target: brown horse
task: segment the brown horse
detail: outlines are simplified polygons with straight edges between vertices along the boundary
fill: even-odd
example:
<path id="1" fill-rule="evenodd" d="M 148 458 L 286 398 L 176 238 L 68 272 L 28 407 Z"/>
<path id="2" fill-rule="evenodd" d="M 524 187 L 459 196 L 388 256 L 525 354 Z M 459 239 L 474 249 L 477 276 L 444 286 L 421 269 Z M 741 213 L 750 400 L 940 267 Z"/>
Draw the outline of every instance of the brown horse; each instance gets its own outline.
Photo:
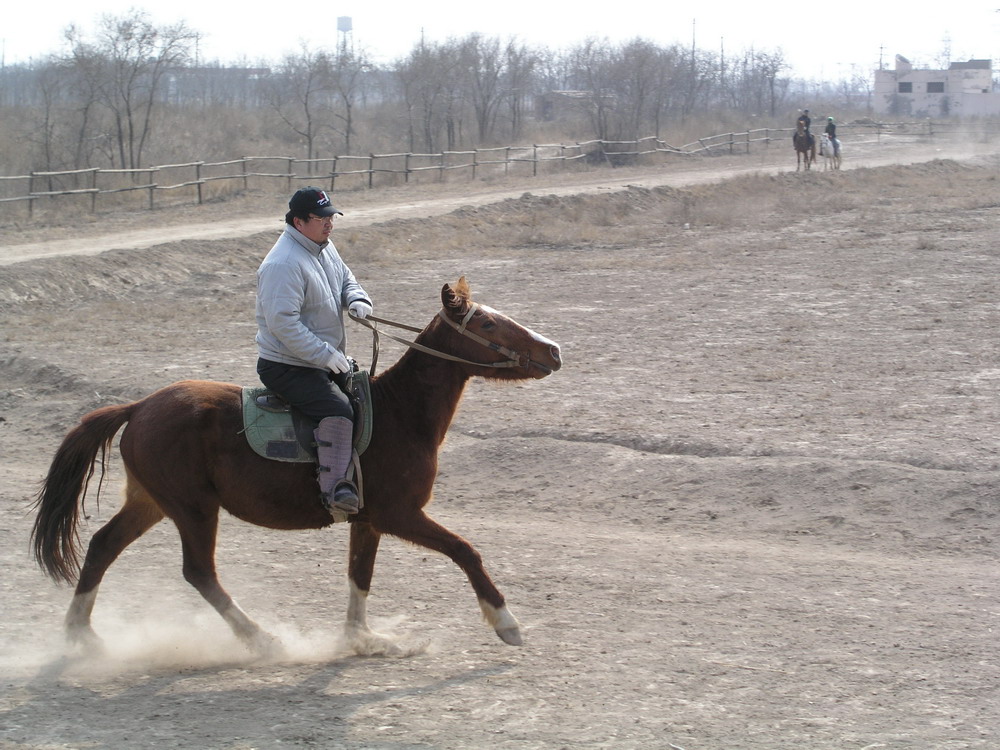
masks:
<path id="1" fill-rule="evenodd" d="M 36 561 L 55 581 L 78 582 L 65 621 L 69 641 L 87 646 L 101 645 L 89 622 L 99 586 L 108 568 L 128 545 L 166 516 L 176 525 L 182 542 L 183 576 L 215 608 L 241 640 L 259 654 L 281 653 L 280 644 L 242 611 L 217 580 L 214 553 L 220 508 L 249 523 L 274 529 L 308 529 L 328 526 L 333 519 L 320 503 L 314 464 L 273 462 L 255 454 L 242 436 L 241 387 L 225 383 L 185 380 L 166 387 L 135 403 L 102 407 L 90 413 L 62 440 L 37 499 L 32 541 Z M 561 367 L 559 346 L 492 309 L 472 302 L 465 278 L 442 288 L 443 309 L 417 337 L 413 347 L 381 375 L 372 378 L 373 437 L 361 460 L 365 506 L 350 525 L 348 574 L 351 586 L 346 622 L 348 635 L 360 642 L 377 638 L 367 625 L 366 604 L 380 539 L 384 533 L 445 554 L 467 574 L 485 618 L 505 643 L 521 645 L 520 628 L 471 543 L 433 521 L 423 509 L 430 499 L 437 468 L 437 455 L 469 378 L 477 376 L 504 381 L 542 378 Z M 123 506 L 92 538 L 81 569 L 78 519 L 99 452 L 102 479 L 114 435 L 126 424 L 119 446 L 127 474 Z"/>
<path id="2" fill-rule="evenodd" d="M 797 157 L 797 171 L 803 168 L 804 163 L 804 170 L 809 170 L 812 163 L 816 162 L 816 147 L 815 140 L 811 138 L 810 134 L 806 132 L 803 121 L 797 122 L 797 130 L 793 137 L 793 142 Z"/>

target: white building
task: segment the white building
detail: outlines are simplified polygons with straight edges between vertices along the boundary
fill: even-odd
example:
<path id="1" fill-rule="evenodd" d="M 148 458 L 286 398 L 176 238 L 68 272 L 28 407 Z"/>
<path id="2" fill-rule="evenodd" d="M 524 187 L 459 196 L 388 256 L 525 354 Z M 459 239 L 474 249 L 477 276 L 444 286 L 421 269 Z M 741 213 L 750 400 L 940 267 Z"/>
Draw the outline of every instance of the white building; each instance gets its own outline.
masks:
<path id="1" fill-rule="evenodd" d="M 916 69 L 904 56 L 895 55 L 895 70 L 879 70 L 875 72 L 874 107 L 876 114 L 919 117 L 940 117 L 951 116 L 968 117 L 1000 114 L 1000 93 L 993 92 L 992 61 L 987 58 L 951 63 L 947 70 Z"/>

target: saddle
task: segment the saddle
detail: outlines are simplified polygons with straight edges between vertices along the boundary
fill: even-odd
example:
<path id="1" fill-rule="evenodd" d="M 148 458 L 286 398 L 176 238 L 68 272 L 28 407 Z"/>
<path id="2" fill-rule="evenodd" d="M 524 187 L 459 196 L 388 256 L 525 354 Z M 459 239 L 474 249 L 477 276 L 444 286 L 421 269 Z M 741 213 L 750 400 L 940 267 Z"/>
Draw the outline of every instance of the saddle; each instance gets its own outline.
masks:
<path id="1" fill-rule="evenodd" d="M 243 431 L 251 448 L 259 455 L 268 459 L 287 462 L 317 462 L 317 457 L 315 440 L 313 434 L 314 422 L 266 387 L 242 387 Z M 346 390 L 354 411 L 353 449 L 357 457 L 363 454 L 370 442 L 373 424 L 369 375 L 366 370 L 353 371 Z"/>

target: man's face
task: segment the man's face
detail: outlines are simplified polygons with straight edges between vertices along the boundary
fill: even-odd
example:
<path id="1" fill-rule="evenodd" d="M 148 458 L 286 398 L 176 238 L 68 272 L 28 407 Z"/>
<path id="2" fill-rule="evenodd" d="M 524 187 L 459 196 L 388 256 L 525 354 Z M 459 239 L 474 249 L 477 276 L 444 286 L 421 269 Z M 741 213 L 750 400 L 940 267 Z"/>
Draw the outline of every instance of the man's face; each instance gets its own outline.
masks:
<path id="1" fill-rule="evenodd" d="M 323 244 L 327 242 L 332 231 L 334 216 L 321 217 L 310 214 L 307 219 L 293 218 L 294 226 L 300 233 L 317 244 Z"/>

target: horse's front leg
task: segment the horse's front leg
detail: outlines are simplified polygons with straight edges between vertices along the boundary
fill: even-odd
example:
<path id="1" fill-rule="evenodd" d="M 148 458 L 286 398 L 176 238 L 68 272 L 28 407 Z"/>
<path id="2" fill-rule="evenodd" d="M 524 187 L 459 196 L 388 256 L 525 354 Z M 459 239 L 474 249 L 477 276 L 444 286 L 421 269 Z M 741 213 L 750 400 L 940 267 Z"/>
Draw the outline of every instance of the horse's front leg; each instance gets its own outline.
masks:
<path id="1" fill-rule="evenodd" d="M 504 642 L 513 645 L 522 645 L 523 641 L 518 621 L 507 608 L 504 597 L 494 584 L 483 565 L 481 557 L 469 542 L 437 523 L 420 511 L 417 515 L 399 519 L 391 528 L 384 528 L 385 532 L 444 554 L 454 561 L 466 574 L 477 596 L 484 618 Z"/>
<path id="2" fill-rule="evenodd" d="M 380 534 L 374 530 L 370 523 L 359 521 L 351 524 L 348 569 L 350 591 L 347 611 L 346 626 L 349 632 L 353 631 L 370 632 L 367 620 L 367 600 L 370 590 L 374 567 L 380 540 Z"/>
<path id="3" fill-rule="evenodd" d="M 351 524 L 348 570 L 349 586 L 349 598 L 345 628 L 347 638 L 351 647 L 356 653 L 366 655 L 402 655 L 412 652 L 413 647 L 402 645 L 392 638 L 372 630 L 367 621 L 367 601 L 370 590 L 374 567 L 381 536 L 368 522 L 358 521 Z"/>

